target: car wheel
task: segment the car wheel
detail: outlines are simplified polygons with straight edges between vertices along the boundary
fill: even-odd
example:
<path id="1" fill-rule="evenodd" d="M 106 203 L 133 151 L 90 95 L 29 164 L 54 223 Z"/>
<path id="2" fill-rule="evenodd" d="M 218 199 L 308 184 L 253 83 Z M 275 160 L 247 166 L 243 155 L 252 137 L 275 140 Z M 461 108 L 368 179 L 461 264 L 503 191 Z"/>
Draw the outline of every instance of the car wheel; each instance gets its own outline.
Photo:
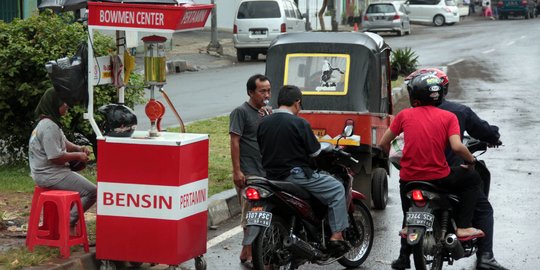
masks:
<path id="1" fill-rule="evenodd" d="M 440 15 L 436 15 L 433 19 L 433 23 L 434 25 L 439 27 L 444 25 L 445 24 L 445 20 L 444 16 Z"/>
<path id="2" fill-rule="evenodd" d="M 237 49 L 237 60 L 240 62 L 244 62 L 245 60 L 245 51 L 242 49 Z"/>

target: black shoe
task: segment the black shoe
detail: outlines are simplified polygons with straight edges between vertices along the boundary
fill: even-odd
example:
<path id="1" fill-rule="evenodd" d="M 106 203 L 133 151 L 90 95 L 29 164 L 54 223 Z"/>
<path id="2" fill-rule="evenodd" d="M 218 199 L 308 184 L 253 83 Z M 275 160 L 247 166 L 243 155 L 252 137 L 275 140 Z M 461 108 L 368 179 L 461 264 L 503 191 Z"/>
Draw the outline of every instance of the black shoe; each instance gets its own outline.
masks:
<path id="1" fill-rule="evenodd" d="M 332 257 L 341 257 L 351 249 L 351 246 L 347 241 L 343 240 L 330 240 L 328 243 L 327 248 Z"/>
<path id="2" fill-rule="evenodd" d="M 411 267 L 410 264 L 410 260 L 409 256 L 407 256 L 400 254 L 401 255 L 397 258 L 399 259 L 394 260 L 391 264 L 392 269 L 397 269 L 399 270 L 408 269 Z"/>
<path id="3" fill-rule="evenodd" d="M 479 270 L 509 270 L 501 265 L 497 262 L 492 254 L 486 252 L 481 254 L 477 257 L 477 264 L 476 269 Z"/>

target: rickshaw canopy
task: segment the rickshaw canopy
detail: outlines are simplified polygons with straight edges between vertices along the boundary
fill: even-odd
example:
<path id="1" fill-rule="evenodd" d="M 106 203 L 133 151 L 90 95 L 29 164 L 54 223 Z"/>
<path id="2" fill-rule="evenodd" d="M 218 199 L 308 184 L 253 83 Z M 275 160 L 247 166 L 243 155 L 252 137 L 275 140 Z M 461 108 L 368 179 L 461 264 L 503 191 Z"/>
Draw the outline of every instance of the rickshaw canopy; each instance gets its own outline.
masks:
<path id="1" fill-rule="evenodd" d="M 269 78 L 272 86 L 272 104 L 277 105 L 278 90 L 281 86 L 287 84 L 299 86 L 303 93 L 303 110 L 310 110 L 349 111 L 359 112 L 390 113 L 390 72 L 389 61 L 391 49 L 379 35 L 371 33 L 345 32 L 307 32 L 280 35 L 269 47 L 266 64 L 266 74 Z"/>

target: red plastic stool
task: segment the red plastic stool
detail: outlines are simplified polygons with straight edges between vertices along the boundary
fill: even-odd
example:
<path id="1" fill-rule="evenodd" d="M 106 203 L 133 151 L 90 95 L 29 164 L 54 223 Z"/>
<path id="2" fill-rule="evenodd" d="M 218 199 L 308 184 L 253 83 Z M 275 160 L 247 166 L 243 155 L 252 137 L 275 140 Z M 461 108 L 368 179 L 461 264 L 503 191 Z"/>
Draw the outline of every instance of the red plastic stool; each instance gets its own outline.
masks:
<path id="1" fill-rule="evenodd" d="M 35 228 L 31 226 L 38 226 L 38 236 L 48 236 L 52 232 L 48 229 L 51 223 L 58 219 L 57 212 L 55 208 L 48 204 L 43 208 L 42 224 L 28 224 L 28 231 Z M 30 213 L 30 217 L 33 215 L 39 215 L 41 218 L 41 213 L 36 210 L 38 203 L 38 199 L 42 192 L 49 191 L 49 189 L 43 188 L 36 185 L 34 191 L 32 199 Z M 26 244 L 28 247 L 29 240 L 28 236 L 26 239 Z"/>
<path id="2" fill-rule="evenodd" d="M 83 244 L 85 252 L 89 252 L 88 240 L 84 218 L 84 213 L 78 192 L 62 190 L 52 190 L 42 192 L 38 195 L 37 204 L 32 206 L 27 235 L 26 243 L 29 250 L 33 251 L 35 245 L 53 246 L 59 247 L 62 258 L 68 258 L 70 255 L 70 247 L 79 244 Z M 74 203 L 79 211 L 79 219 L 77 223 L 77 235 L 70 235 L 70 211 Z M 42 227 L 38 226 L 42 210 L 44 214 L 44 221 Z"/>

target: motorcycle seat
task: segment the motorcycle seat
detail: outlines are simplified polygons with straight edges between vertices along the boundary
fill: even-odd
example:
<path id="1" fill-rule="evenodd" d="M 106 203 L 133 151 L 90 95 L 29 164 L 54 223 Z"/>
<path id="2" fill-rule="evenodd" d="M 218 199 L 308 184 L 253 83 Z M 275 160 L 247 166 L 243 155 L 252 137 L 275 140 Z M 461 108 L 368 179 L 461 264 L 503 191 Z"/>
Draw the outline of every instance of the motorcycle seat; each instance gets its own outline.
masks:
<path id="1" fill-rule="evenodd" d="M 248 177 L 247 181 L 247 185 L 267 185 L 274 189 L 284 191 L 292 194 L 302 199 L 310 199 L 312 196 L 308 191 L 301 187 L 293 183 L 285 181 L 275 180 L 270 180 L 263 177 Z"/>

